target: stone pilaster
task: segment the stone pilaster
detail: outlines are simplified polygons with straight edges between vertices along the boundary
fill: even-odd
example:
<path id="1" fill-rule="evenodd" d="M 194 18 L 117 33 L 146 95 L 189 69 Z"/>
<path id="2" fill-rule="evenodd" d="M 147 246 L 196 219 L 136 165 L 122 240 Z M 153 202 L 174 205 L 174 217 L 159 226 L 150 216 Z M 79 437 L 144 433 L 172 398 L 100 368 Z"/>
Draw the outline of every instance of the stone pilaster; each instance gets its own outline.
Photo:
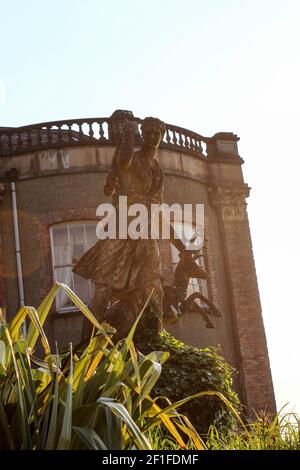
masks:
<path id="1" fill-rule="evenodd" d="M 210 189 L 210 199 L 218 212 L 227 269 L 227 275 L 229 283 L 234 320 L 235 336 L 237 346 L 240 378 L 240 382 L 248 412 L 251 416 L 254 410 L 258 412 L 265 410 L 270 413 L 275 413 L 276 407 L 264 328 L 261 312 L 261 307 L 253 256 L 252 245 L 246 206 L 246 198 L 249 194 L 249 187 L 244 184 L 239 185 L 212 185 Z"/>
<path id="2" fill-rule="evenodd" d="M 6 305 L 5 285 L 4 270 L 4 264 L 3 247 L 2 243 L 1 226 L 2 221 L 1 218 L 1 211 L 0 214 L 0 307 L 5 307 Z M 2 183 L 0 183 L 0 212 L 1 210 L 1 205 L 4 195 L 5 189 L 5 185 Z"/>

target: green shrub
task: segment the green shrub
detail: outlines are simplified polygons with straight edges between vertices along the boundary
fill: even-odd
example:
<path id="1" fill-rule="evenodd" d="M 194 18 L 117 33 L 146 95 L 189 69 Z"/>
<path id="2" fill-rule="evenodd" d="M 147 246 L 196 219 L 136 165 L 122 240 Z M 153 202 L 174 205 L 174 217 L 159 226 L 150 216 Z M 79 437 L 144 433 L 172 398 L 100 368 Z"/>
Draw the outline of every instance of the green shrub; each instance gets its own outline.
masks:
<path id="1" fill-rule="evenodd" d="M 211 348 L 200 349 L 184 344 L 165 331 L 157 333 L 157 320 L 153 311 L 149 307 L 144 313 L 139 324 L 134 338 L 135 342 L 142 352 L 146 354 L 153 350 L 167 351 L 170 355 L 164 365 L 160 377 L 152 391 L 154 395 L 168 397 L 172 403 L 199 392 L 209 390 L 221 393 L 233 406 L 238 411 L 241 407 L 237 394 L 232 389 L 232 380 L 233 368 L 219 355 L 218 350 Z M 217 429 L 224 432 L 234 428 L 237 422 L 236 417 L 232 410 L 219 396 L 205 396 L 191 400 L 181 407 L 181 411 L 187 415 L 199 433 L 206 434 L 210 425 L 215 425 Z"/>

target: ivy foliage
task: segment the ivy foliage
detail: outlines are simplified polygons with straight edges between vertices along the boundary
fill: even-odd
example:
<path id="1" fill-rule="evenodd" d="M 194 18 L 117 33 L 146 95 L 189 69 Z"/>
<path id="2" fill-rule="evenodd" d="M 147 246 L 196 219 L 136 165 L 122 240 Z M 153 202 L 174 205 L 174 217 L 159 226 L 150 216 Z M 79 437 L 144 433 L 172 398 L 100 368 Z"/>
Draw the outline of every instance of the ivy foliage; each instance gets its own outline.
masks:
<path id="1" fill-rule="evenodd" d="M 201 391 L 217 391 L 223 394 L 230 402 L 236 410 L 240 412 L 241 406 L 237 395 L 233 388 L 233 382 L 232 378 L 235 371 L 221 356 L 217 348 L 198 348 L 190 346 L 178 340 L 165 330 L 159 331 L 157 318 L 150 306 L 144 313 L 142 317 L 134 338 L 135 343 L 142 353 L 147 354 L 154 350 L 168 351 L 170 356 L 163 366 L 161 375 L 153 391 L 154 396 L 163 396 L 168 398 L 173 402 L 177 401 Z M 208 396 L 192 400 L 180 408 L 181 412 L 187 416 L 200 434 L 206 434 L 210 425 L 213 425 L 222 432 L 226 432 L 236 427 L 236 420 L 229 408 L 217 396 Z"/>

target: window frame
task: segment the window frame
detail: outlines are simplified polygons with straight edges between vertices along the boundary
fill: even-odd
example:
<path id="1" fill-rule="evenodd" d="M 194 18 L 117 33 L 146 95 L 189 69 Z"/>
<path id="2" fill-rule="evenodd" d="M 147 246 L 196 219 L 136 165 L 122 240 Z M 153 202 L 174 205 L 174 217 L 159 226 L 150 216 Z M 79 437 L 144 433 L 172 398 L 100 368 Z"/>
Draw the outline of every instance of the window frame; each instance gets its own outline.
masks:
<path id="1" fill-rule="evenodd" d="M 54 224 L 49 227 L 50 234 L 51 256 L 52 274 L 54 282 L 62 282 L 57 279 L 57 269 L 71 267 L 75 265 L 75 263 L 70 264 L 58 265 L 55 256 L 55 247 L 58 246 L 54 244 L 54 233 L 55 229 L 63 228 L 67 228 L 68 238 L 68 246 L 74 245 L 70 243 L 70 235 L 69 226 L 79 226 L 84 228 L 84 253 L 88 250 L 87 246 L 86 225 L 94 225 L 96 230 L 97 221 L 90 219 L 81 219 L 79 220 L 74 220 L 62 221 L 58 223 Z M 55 302 L 56 312 L 60 314 L 77 311 L 78 309 L 77 305 L 72 305 L 65 307 L 59 306 L 59 297 L 55 296 Z M 93 295 L 93 283 L 89 280 L 88 280 L 90 291 L 90 300 Z M 70 287 L 75 293 L 73 272 L 72 275 L 72 282 Z"/>

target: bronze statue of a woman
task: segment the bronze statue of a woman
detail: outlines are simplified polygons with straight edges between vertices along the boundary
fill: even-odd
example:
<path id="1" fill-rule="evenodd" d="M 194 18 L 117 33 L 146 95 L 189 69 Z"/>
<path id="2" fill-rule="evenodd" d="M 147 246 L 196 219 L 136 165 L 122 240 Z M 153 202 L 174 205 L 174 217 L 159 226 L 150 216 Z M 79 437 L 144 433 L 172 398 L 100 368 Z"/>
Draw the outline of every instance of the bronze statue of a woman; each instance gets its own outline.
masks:
<path id="1" fill-rule="evenodd" d="M 98 240 L 95 245 L 86 252 L 73 268 L 73 272 L 92 281 L 95 285 L 95 293 L 89 307 L 98 320 L 103 320 L 104 312 L 107 305 L 116 302 L 125 302 L 130 308 L 134 319 L 140 311 L 152 291 L 151 301 L 155 310 L 162 319 L 162 304 L 163 296 L 161 263 L 157 239 L 133 239 L 127 236 L 127 239 L 110 239 Z M 119 209 L 119 196 L 127 196 L 128 209 L 132 204 L 142 203 L 150 210 L 150 204 L 161 204 L 163 195 L 163 172 L 155 158 L 156 152 L 165 132 L 165 124 L 157 118 L 148 117 L 143 120 L 141 128 L 142 138 L 142 147 L 134 152 L 134 128 L 130 120 L 125 123 L 123 132 L 115 153 L 110 171 L 107 178 L 104 190 L 106 195 L 112 195 L 112 201 L 117 213 Z"/>

